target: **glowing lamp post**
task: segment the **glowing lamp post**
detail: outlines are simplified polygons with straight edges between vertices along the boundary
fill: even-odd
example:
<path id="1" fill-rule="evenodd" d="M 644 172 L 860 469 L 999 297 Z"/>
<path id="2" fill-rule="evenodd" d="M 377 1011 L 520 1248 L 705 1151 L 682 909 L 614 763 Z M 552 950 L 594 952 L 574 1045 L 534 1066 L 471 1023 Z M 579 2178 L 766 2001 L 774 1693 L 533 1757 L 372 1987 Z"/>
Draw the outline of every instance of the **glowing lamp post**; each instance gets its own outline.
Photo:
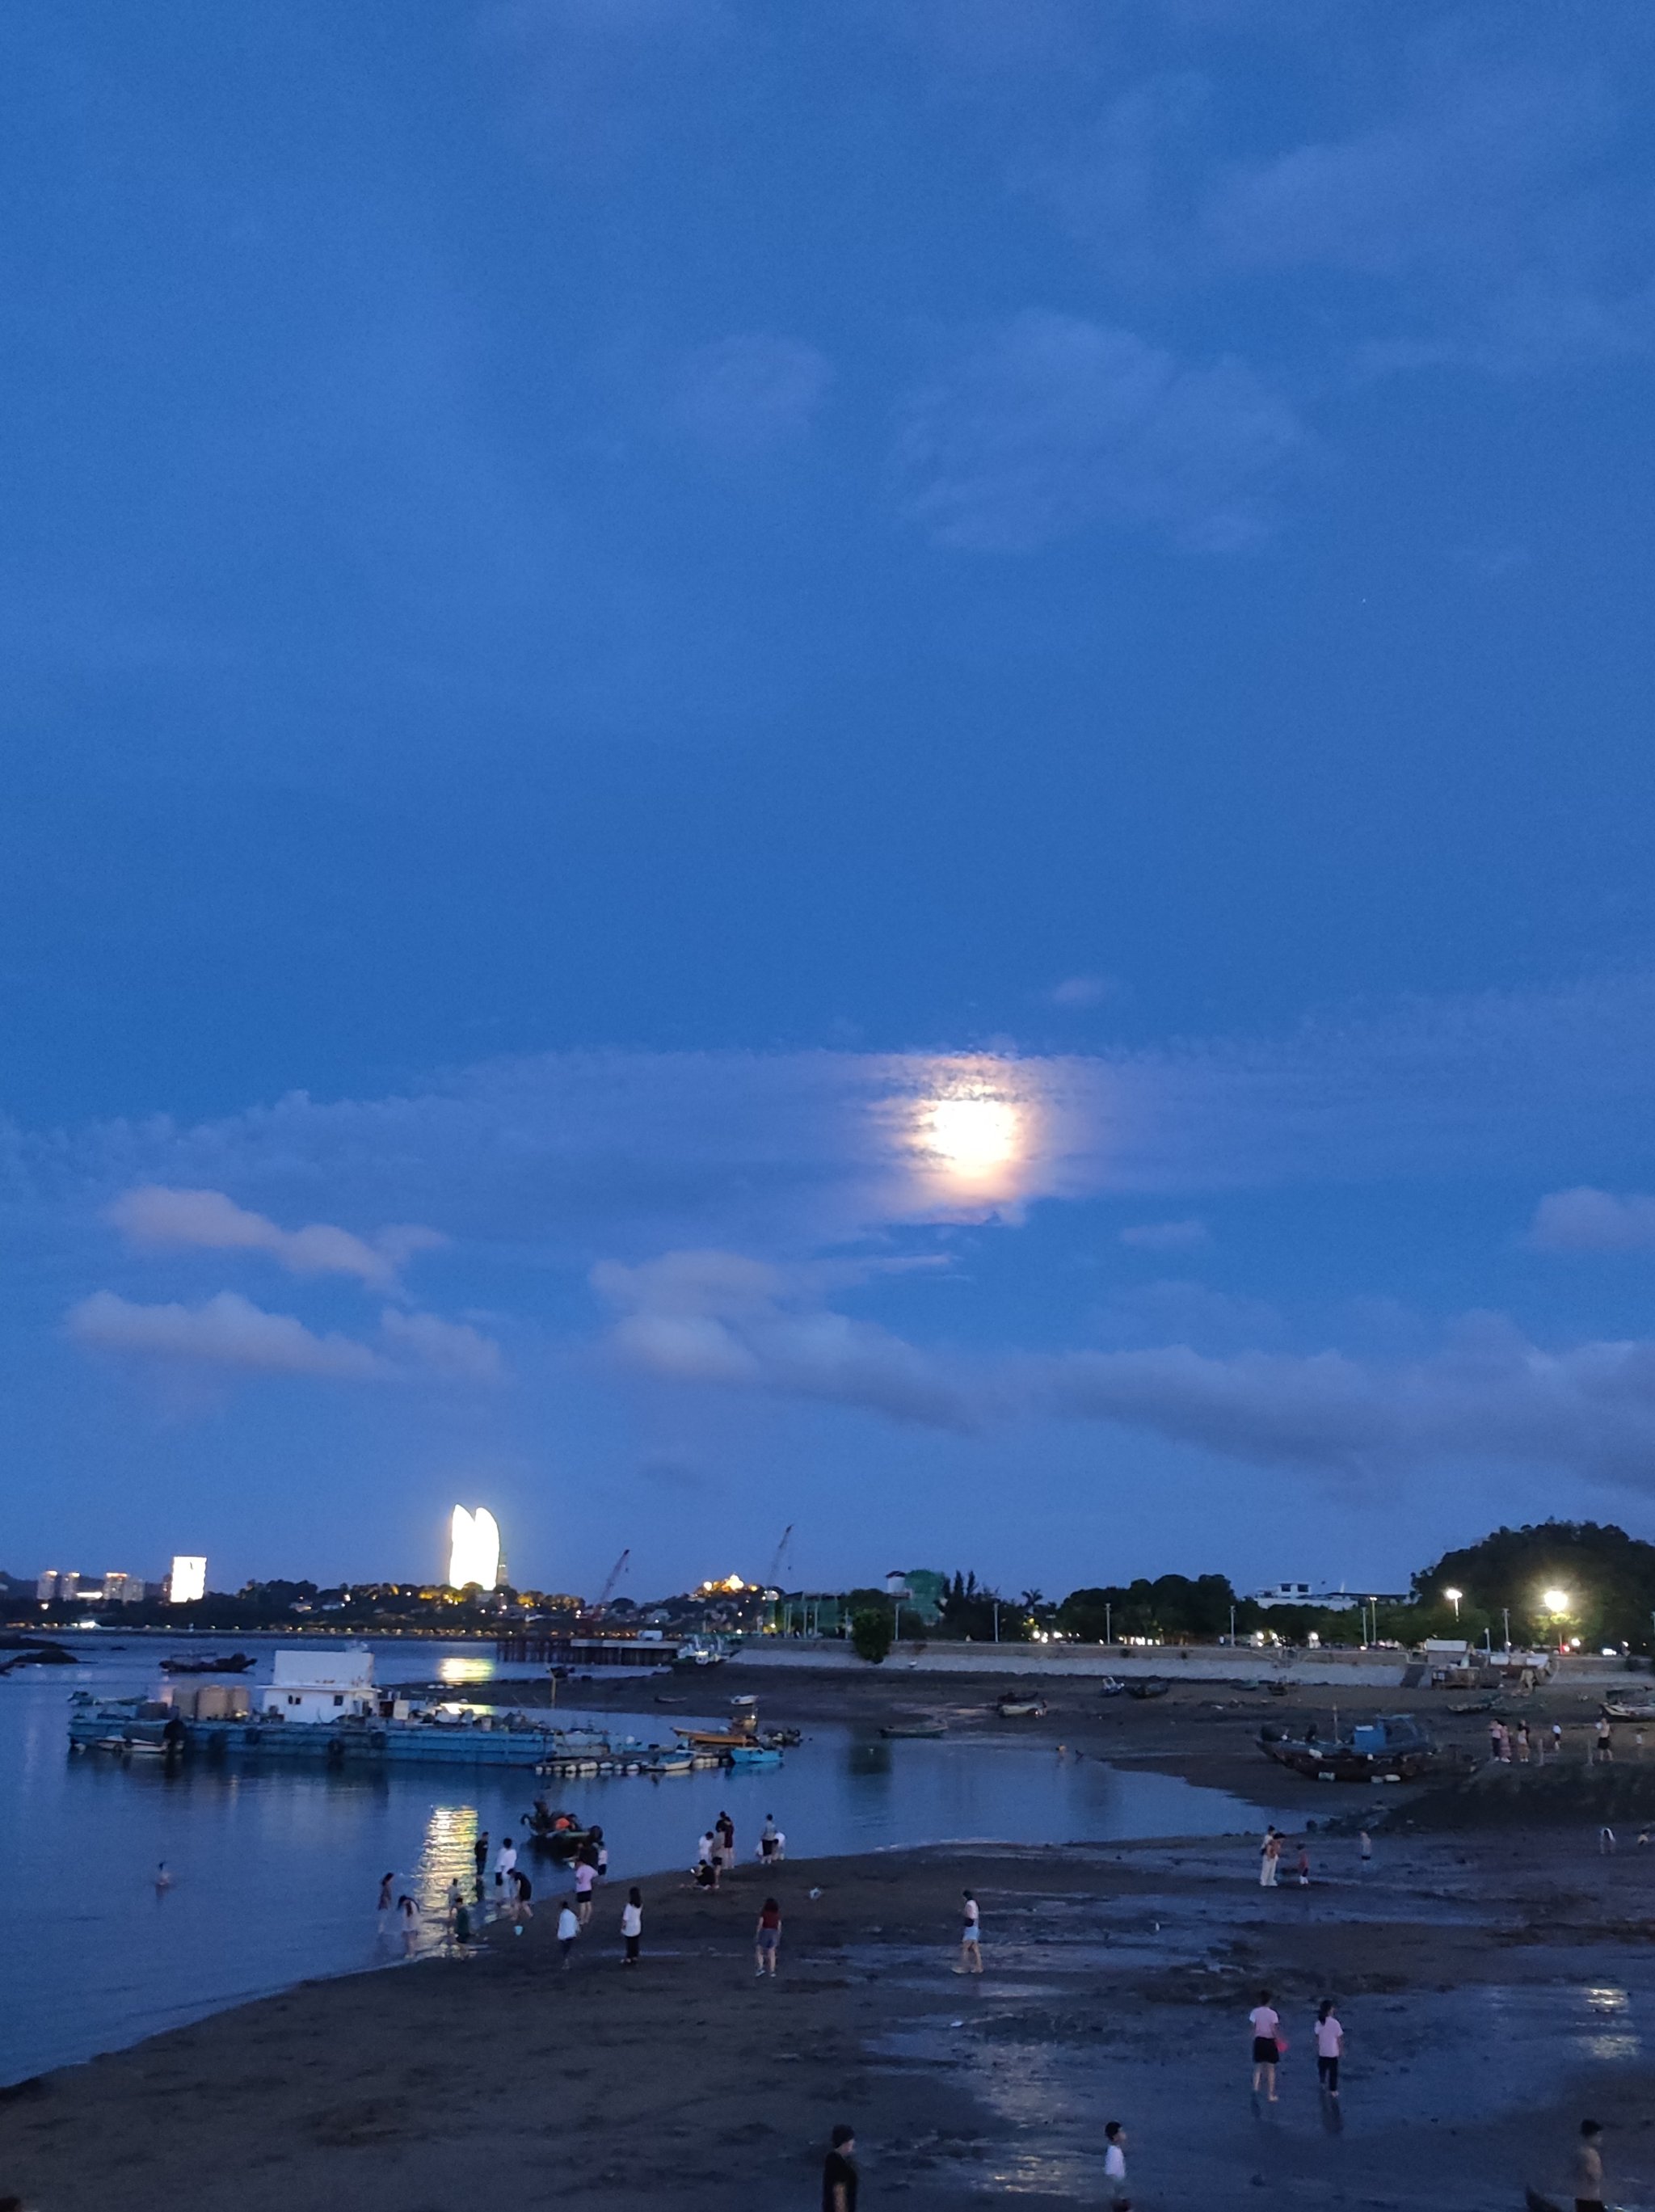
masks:
<path id="1" fill-rule="evenodd" d="M 1443 1595 L 1452 1605 L 1457 1626 L 1460 1617 L 1460 1607 L 1464 1592 L 1457 1588 L 1450 1587 L 1444 1589 Z"/>
<path id="2" fill-rule="evenodd" d="M 1571 1594 L 1565 1589 L 1552 1586 L 1541 1592 L 1541 1602 L 1545 1613 L 1558 1624 L 1565 1622 L 1572 1609 Z M 1561 1649 L 1564 1642 L 1560 1624 L 1557 1632 Z"/>

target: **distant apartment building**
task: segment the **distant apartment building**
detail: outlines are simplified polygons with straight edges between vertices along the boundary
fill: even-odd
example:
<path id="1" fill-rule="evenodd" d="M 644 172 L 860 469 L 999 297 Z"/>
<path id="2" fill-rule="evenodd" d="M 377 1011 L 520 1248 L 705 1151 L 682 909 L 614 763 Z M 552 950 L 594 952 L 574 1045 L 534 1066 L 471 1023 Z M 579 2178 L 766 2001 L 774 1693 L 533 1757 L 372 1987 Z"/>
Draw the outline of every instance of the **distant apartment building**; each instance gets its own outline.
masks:
<path id="1" fill-rule="evenodd" d="M 1349 1591 L 1342 1586 L 1336 1591 L 1306 1582 L 1283 1581 L 1252 1593 L 1254 1601 L 1265 1609 L 1275 1606 L 1306 1607 L 1337 1612 L 1353 1610 L 1368 1602 L 1389 1606 L 1401 1606 L 1409 1601 L 1405 1595 L 1370 1590 Z"/>
<path id="2" fill-rule="evenodd" d="M 144 1601 L 149 1586 L 143 1579 L 116 1570 L 106 1573 L 100 1583 L 85 1578 L 77 1571 L 45 1570 L 37 1577 L 36 1595 L 40 1603 L 136 1604 Z"/>

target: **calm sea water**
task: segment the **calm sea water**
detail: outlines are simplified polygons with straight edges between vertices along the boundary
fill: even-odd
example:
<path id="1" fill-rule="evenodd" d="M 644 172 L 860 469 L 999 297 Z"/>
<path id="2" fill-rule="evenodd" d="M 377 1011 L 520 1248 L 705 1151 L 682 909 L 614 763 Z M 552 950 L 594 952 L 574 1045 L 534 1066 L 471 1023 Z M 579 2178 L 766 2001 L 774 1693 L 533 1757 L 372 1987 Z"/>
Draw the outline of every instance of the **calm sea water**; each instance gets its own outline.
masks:
<path id="1" fill-rule="evenodd" d="M 75 1668 L 24 1669 L 0 1681 L 0 1893 L 8 1900 L 8 2002 L 0 2011 L 0 2082 L 79 2059 L 297 1981 L 392 1963 L 404 1950 L 375 1911 L 379 1877 L 389 1869 L 427 1915 L 425 1942 L 437 1943 L 449 1879 L 470 1875 L 474 1838 L 517 1831 L 539 1784 L 531 1772 L 403 1767 L 371 1777 L 186 1761 L 176 1772 L 67 1751 L 66 1720 L 72 1690 L 119 1695 L 154 1690 L 167 1644 L 109 1636 L 74 1639 L 88 1662 Z M 872 1730 L 821 1725 L 776 1769 L 549 1784 L 558 1801 L 605 1827 L 613 1878 L 689 1865 L 697 1839 L 727 1807 L 743 1861 L 752 1856 L 765 1814 L 773 1812 L 795 1858 L 941 1840 L 1080 1841 L 1251 1828 L 1258 1815 L 1240 1800 L 1165 1775 L 1058 1761 L 1049 1748 L 882 1739 Z M 477 1645 L 375 1644 L 379 1680 L 477 1680 L 494 1668 Z M 641 1687 L 638 1713 L 599 1715 L 601 1724 L 657 1741 L 695 1715 L 654 1707 Z M 720 1719 L 718 1677 L 690 1686 Z M 765 1718 L 786 1719 L 785 1684 L 766 1698 Z M 529 1865 L 542 1896 L 556 1879 L 544 1861 Z M 165 1860 L 174 1886 L 158 1892 L 154 1874 Z M 606 1902 L 593 1922 L 597 1931 L 620 1908 Z M 559 1717 L 579 1717 L 577 1687 Z"/>

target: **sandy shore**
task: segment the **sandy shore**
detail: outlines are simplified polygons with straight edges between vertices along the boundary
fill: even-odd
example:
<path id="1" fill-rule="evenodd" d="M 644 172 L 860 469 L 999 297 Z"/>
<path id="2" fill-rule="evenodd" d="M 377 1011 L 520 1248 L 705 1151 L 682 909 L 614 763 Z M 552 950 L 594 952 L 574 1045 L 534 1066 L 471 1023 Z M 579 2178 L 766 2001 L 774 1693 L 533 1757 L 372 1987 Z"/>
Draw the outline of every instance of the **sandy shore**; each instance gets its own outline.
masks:
<path id="1" fill-rule="evenodd" d="M 1255 1837 L 1114 1847 L 949 1849 L 788 1865 L 773 1879 L 786 1914 L 780 1979 L 755 1981 L 749 1940 L 764 1878 L 749 1867 L 710 1898 L 671 1876 L 647 1882 L 644 1965 L 622 1972 L 612 1889 L 563 1973 L 546 1898 L 525 1936 L 494 1928 L 472 1955 L 306 1986 L 30 2084 L 0 2103 L 0 2184 L 48 2212 L 358 2207 L 364 2212 L 462 2212 L 483 2197 L 518 2206 L 809 2208 L 827 2130 L 841 2118 L 857 2125 L 868 2207 L 894 2198 L 917 2212 L 1010 2191 L 1035 2207 L 1100 2204 L 1104 2121 L 1127 2123 L 1134 2201 L 1143 2208 L 1289 2204 L 1476 2208 L 1520 2205 L 1525 2180 L 1555 2187 L 1582 2113 L 1603 2120 L 1616 2200 L 1655 2200 L 1655 1847 L 1601 1856 L 1588 1819 L 1529 1825 L 1519 1808 L 1499 1825 L 1384 1832 L 1366 1877 L 1349 1837 L 1312 1834 L 1312 1887 L 1259 1889 Z M 1160 1758 L 1192 1779 L 1282 1793 L 1230 1713 L 1183 1710 L 1183 1695 L 1154 1705 L 1057 1711 L 1039 1727 L 1088 1756 Z M 767 1696 L 771 1718 L 863 1717 L 853 1700 L 949 1713 L 932 1691 L 876 1676 Z M 1261 1983 L 1274 1990 L 1291 2038 L 1278 2106 L 1251 2103 L 1246 2014 Z M 1337 2113 L 1317 2095 L 1308 2023 L 1321 1995 L 1337 1997 L 1349 2039 L 1345 2094 Z M 952 1972 L 961 1888 L 982 1900 L 988 1972 L 978 1981 Z M 976 1687 L 961 1730 L 1020 1729 L 985 1717 Z M 1355 1801 L 1303 1785 L 1319 1820 Z M 1264 1700 L 1240 1705 L 1255 1729 Z"/>

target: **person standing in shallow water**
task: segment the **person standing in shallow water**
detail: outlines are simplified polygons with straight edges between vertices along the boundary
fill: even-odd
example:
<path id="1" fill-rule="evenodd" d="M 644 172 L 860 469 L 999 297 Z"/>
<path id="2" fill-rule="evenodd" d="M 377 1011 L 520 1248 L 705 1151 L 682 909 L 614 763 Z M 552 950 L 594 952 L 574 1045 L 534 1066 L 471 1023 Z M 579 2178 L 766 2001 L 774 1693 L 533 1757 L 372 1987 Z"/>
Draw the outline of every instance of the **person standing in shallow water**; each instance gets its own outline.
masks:
<path id="1" fill-rule="evenodd" d="M 855 2137 L 852 2126 L 841 2123 L 833 2129 L 830 2148 L 824 2163 L 821 2199 L 822 2212 L 856 2212 L 859 2176 L 854 2161 Z"/>
<path id="2" fill-rule="evenodd" d="M 1126 2136 L 1121 2122 L 1112 2120 L 1105 2124 L 1106 2146 L 1104 2179 L 1109 2192 L 1112 2212 L 1131 2212 L 1131 2203 L 1127 2192 L 1127 2175 L 1125 2158 Z"/>
<path id="3" fill-rule="evenodd" d="M 1331 2099 L 1338 2099 L 1340 2062 L 1343 2055 L 1343 2031 L 1335 2012 L 1332 2000 L 1324 2000 L 1319 2008 L 1315 2031 L 1319 2085 Z"/>
<path id="4" fill-rule="evenodd" d="M 1575 2154 L 1573 2179 L 1575 2212 L 1605 2212 L 1603 2195 L 1603 2172 L 1601 2149 L 1602 2128 L 1598 2123 L 1590 2118 L 1582 2121 Z"/>
<path id="5" fill-rule="evenodd" d="M 474 1841 L 473 1853 L 475 1869 L 476 1895 L 479 1903 L 483 1899 L 487 1863 L 490 1838 L 487 1831 L 480 1831 Z"/>
<path id="6" fill-rule="evenodd" d="M 955 1973 L 982 1973 L 980 1933 L 980 1913 L 973 1893 L 968 1889 L 963 1892 L 963 1916 L 961 1930 L 960 1962 L 955 1969 Z"/>
<path id="7" fill-rule="evenodd" d="M 1267 1832 L 1261 1851 L 1260 1887 L 1276 1887 L 1281 1852 L 1281 1838 L 1272 1826 Z"/>
<path id="8" fill-rule="evenodd" d="M 1276 2070 L 1280 2057 L 1280 2018 L 1271 2004 L 1269 1990 L 1260 1990 L 1258 2003 L 1248 2017 L 1252 2034 L 1252 2091 L 1255 2097 L 1263 2084 L 1269 2102 L 1277 2102 Z"/>

